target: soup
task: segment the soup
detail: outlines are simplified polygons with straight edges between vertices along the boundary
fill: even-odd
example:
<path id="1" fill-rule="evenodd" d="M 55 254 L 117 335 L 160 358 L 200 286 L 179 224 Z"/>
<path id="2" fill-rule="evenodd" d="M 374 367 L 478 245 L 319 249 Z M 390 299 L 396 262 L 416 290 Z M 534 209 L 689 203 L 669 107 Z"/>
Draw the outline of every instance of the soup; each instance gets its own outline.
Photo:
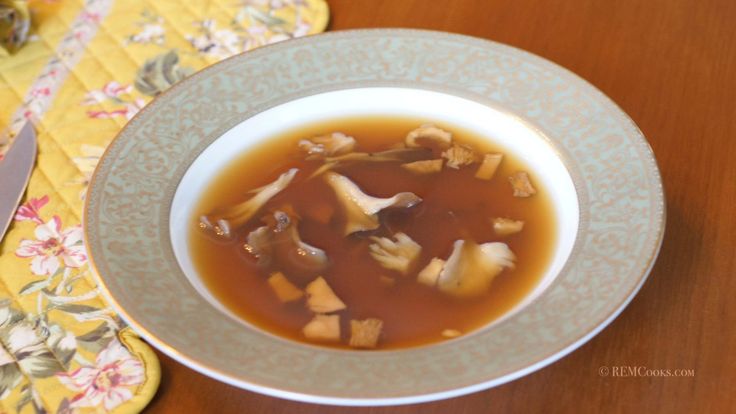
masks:
<path id="1" fill-rule="evenodd" d="M 426 124 L 426 120 L 386 117 L 343 118 L 308 125 L 269 140 L 238 158 L 213 181 L 195 208 L 189 245 L 195 268 L 212 294 L 236 315 L 255 326 L 279 336 L 316 345 L 355 349 L 393 349 L 423 345 L 447 340 L 470 333 L 507 313 L 535 288 L 551 261 L 557 240 L 556 222 L 549 195 L 522 160 L 487 139 L 452 125 Z"/>

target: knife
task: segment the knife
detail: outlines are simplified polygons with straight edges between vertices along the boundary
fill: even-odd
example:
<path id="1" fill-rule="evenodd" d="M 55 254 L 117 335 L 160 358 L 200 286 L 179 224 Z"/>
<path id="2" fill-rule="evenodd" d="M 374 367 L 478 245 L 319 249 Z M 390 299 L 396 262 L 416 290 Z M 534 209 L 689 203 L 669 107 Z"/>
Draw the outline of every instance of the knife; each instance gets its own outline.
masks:
<path id="1" fill-rule="evenodd" d="M 2 240 L 12 220 L 17 207 L 24 193 L 33 168 L 37 150 L 36 136 L 31 123 L 26 123 L 17 136 L 5 156 L 0 162 L 0 241 Z"/>

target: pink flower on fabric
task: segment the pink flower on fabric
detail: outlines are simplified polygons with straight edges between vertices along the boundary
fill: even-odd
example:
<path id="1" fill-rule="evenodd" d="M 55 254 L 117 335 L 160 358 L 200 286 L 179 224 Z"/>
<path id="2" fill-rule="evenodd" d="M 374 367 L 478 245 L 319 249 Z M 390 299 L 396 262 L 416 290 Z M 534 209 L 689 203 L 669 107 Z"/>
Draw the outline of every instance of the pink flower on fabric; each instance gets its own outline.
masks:
<path id="1" fill-rule="evenodd" d="M 109 99 L 115 99 L 125 94 L 129 94 L 133 89 L 132 85 L 125 85 L 121 84 L 116 81 L 111 81 L 104 85 L 102 89 L 89 91 L 85 96 L 85 100 L 81 103 L 84 105 L 92 105 L 103 102 Z"/>
<path id="2" fill-rule="evenodd" d="M 31 262 L 31 272 L 37 275 L 50 275 L 56 273 L 62 263 L 67 267 L 78 268 L 85 264 L 87 259 L 82 242 L 82 230 L 80 225 L 73 226 L 61 231 L 61 219 L 55 215 L 50 221 L 38 225 L 35 230 L 36 240 L 23 239 L 15 253 L 18 257 L 33 258 Z"/>
<path id="3" fill-rule="evenodd" d="M 86 11 L 81 14 L 82 19 L 86 22 L 93 23 L 99 23 L 101 20 L 101 15 L 98 13 L 94 13 L 86 12 Z"/>
<path id="4" fill-rule="evenodd" d="M 48 87 L 45 87 L 41 88 L 35 89 L 31 91 L 31 96 L 36 97 L 45 97 L 50 96 L 51 92 L 50 88 Z"/>
<path id="5" fill-rule="evenodd" d="M 28 220 L 33 221 L 39 224 L 43 224 L 43 221 L 40 217 L 40 209 L 48 203 L 49 199 L 48 195 L 44 195 L 43 197 L 39 198 L 32 198 L 18 208 L 14 217 L 15 221 L 26 221 Z"/>
<path id="6" fill-rule="evenodd" d="M 57 377 L 67 388 L 80 393 L 72 397 L 70 407 L 98 407 L 102 405 L 108 412 L 133 397 L 133 391 L 128 388 L 141 384 L 144 380 L 144 373 L 143 364 L 138 360 L 133 358 L 130 353 L 118 340 L 114 338 L 105 349 L 98 354 L 95 365 L 82 367 L 68 374 L 58 374 Z"/>
<path id="7" fill-rule="evenodd" d="M 104 86 L 102 90 L 108 97 L 119 97 L 120 95 L 127 94 L 132 92 L 132 85 L 123 85 L 115 81 L 111 81 Z"/>
<path id="8" fill-rule="evenodd" d="M 96 119 L 109 119 L 113 118 L 117 116 L 127 116 L 128 109 L 124 108 L 111 111 L 87 111 L 88 117 Z"/>

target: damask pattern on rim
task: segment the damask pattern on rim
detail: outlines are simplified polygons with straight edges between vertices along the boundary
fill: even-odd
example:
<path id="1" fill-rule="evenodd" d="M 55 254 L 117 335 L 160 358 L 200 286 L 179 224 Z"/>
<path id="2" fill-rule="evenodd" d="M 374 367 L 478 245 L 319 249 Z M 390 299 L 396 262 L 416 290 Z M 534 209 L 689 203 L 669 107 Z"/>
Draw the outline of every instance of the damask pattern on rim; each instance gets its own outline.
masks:
<path id="1" fill-rule="evenodd" d="M 650 149 L 637 127 L 613 103 L 580 78 L 542 59 L 510 47 L 461 36 L 409 30 L 372 30 L 324 35 L 263 48 L 222 62 L 175 86 L 139 113 L 111 145 L 90 187 L 86 216 L 86 239 L 95 265 L 114 304 L 143 335 L 168 349 L 175 349 L 189 362 L 254 389 L 343 398 L 405 397 L 495 381 L 546 359 L 550 363 L 618 313 L 644 281 L 661 242 L 664 216 L 664 203 L 660 178 Z M 516 315 L 490 328 L 451 342 L 423 348 L 362 354 L 301 346 L 247 329 L 223 316 L 194 291 L 178 268 L 168 238 L 168 211 L 176 186 L 192 160 L 210 143 L 234 125 L 263 110 L 296 97 L 343 88 L 393 85 L 443 91 L 485 102 L 519 117 L 542 131 L 565 160 L 581 198 L 581 228 L 574 253 L 563 272 L 540 298 Z"/>

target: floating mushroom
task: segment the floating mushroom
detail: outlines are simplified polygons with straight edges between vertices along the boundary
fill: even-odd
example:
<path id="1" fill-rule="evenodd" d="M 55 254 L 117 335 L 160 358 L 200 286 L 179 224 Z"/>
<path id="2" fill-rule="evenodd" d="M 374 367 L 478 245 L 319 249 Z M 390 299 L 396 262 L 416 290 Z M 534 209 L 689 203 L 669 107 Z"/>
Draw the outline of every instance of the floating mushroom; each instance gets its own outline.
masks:
<path id="1" fill-rule="evenodd" d="M 480 166 L 476 172 L 475 177 L 481 179 L 486 180 L 490 180 L 495 174 L 497 169 L 501 162 L 503 158 L 503 154 L 499 153 L 492 153 L 488 154 L 485 154 Z"/>
<path id="2" fill-rule="evenodd" d="M 508 178 L 512 186 L 513 192 L 513 196 L 522 198 L 529 197 L 536 194 L 536 190 L 531 183 L 528 173 L 522 171 L 518 171 Z"/>
<path id="3" fill-rule="evenodd" d="M 434 159 L 432 160 L 425 160 L 417 161 L 409 163 L 402 164 L 401 167 L 410 172 L 417 174 L 428 174 L 440 172 L 442 169 L 443 163 L 443 159 Z"/>
<path id="4" fill-rule="evenodd" d="M 447 159 L 446 165 L 450 168 L 458 169 L 462 166 L 472 164 L 478 161 L 478 156 L 473 149 L 467 146 L 455 144 L 441 154 L 443 158 Z"/>
<path id="5" fill-rule="evenodd" d="M 498 235 L 502 236 L 506 236 L 520 232 L 523 228 L 524 224 L 524 221 L 516 220 L 505 218 L 498 217 L 493 219 L 493 226 L 494 232 Z"/>
<path id="6" fill-rule="evenodd" d="M 306 286 L 307 300 L 307 307 L 312 311 L 316 313 L 328 313 L 338 311 L 346 308 L 345 304 L 334 292 L 323 277 L 320 276 Z"/>
<path id="7" fill-rule="evenodd" d="M 405 143 L 408 147 L 433 146 L 443 150 L 451 146 L 452 140 L 452 133 L 441 129 L 431 124 L 425 124 L 409 132 L 405 139 Z"/>
<path id="8" fill-rule="evenodd" d="M 497 242 L 478 244 L 472 241 L 458 240 L 454 244 L 453 251 L 443 267 L 437 280 L 437 287 L 441 291 L 456 297 L 471 297 L 481 295 L 488 290 L 494 278 L 506 268 L 513 268 L 515 257 L 513 253 L 506 244 Z"/>
<path id="9" fill-rule="evenodd" d="M 417 276 L 417 282 L 432 287 L 436 286 L 439 276 L 445 264 L 445 261 L 441 259 L 434 257 L 430 262 L 425 268 L 421 270 Z"/>
<path id="10" fill-rule="evenodd" d="M 308 244 L 302 241 L 298 232 L 296 219 L 283 211 L 278 210 L 266 218 L 267 225 L 258 228 L 249 234 L 244 249 L 258 259 L 258 263 L 263 267 L 269 266 L 273 262 L 278 263 L 287 270 L 292 270 L 294 275 L 312 274 L 322 271 L 328 266 L 329 262 L 327 255 L 323 250 Z"/>
<path id="11" fill-rule="evenodd" d="M 317 157 L 326 157 L 342 155 L 352 152 L 356 144 L 356 140 L 352 137 L 340 132 L 334 132 L 330 134 L 319 136 L 309 139 L 304 139 L 299 141 L 298 145 L 301 150 L 307 153 L 308 156 Z"/>
<path id="12" fill-rule="evenodd" d="M 219 211 L 200 217 L 200 228 L 213 231 L 220 236 L 229 237 L 233 228 L 238 228 L 252 218 L 255 213 L 266 203 L 273 197 L 289 185 L 298 171 L 295 167 L 279 176 L 276 180 L 271 183 L 257 189 L 256 195 L 246 201 Z"/>
<path id="13" fill-rule="evenodd" d="M 394 235 L 395 242 L 385 237 L 370 237 L 375 242 L 368 246 L 371 256 L 387 269 L 395 270 L 405 275 L 410 269 L 411 264 L 418 256 L 421 251 L 421 246 L 412 240 L 409 236 L 404 233 L 399 232 Z"/>
<path id="14" fill-rule="evenodd" d="M 340 341 L 340 330 L 339 315 L 332 315 L 316 314 L 302 329 L 303 335 L 308 339 L 319 341 Z"/>
<path id="15" fill-rule="evenodd" d="M 374 318 L 370 318 L 362 320 L 350 320 L 351 332 L 351 336 L 349 342 L 349 346 L 357 348 L 375 348 L 379 340 L 383 324 L 382 320 Z"/>
<path id="16" fill-rule="evenodd" d="M 345 211 L 347 220 L 344 233 L 348 235 L 359 231 L 372 230 L 379 227 L 378 213 L 389 207 L 404 208 L 409 208 L 421 202 L 421 198 L 410 192 L 402 192 L 388 198 L 378 198 L 363 193 L 359 187 L 348 178 L 333 172 L 325 174 L 326 181 L 336 193 L 338 201 Z"/>

